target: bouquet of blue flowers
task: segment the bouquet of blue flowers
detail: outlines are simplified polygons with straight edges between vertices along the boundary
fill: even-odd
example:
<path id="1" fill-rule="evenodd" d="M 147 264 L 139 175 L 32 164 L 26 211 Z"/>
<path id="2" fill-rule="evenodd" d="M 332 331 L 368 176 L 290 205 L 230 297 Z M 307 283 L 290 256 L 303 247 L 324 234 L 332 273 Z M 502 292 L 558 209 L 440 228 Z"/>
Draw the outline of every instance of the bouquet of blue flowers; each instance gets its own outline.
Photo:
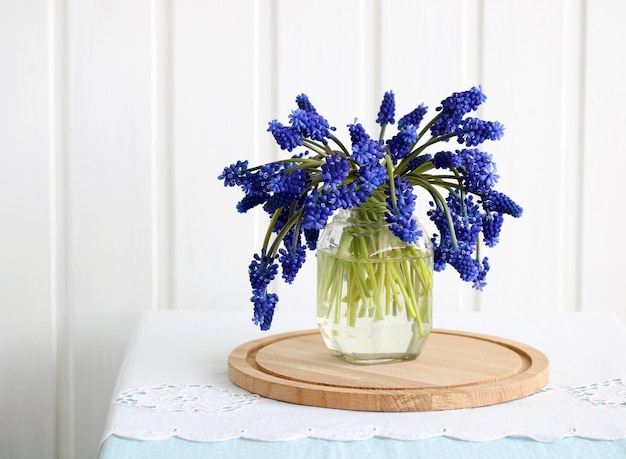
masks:
<path id="1" fill-rule="evenodd" d="M 278 296 L 267 289 L 281 267 L 284 281 L 290 284 L 305 261 L 307 249 L 315 251 L 319 233 L 336 210 L 356 208 L 373 199 L 385 205 L 384 217 L 394 235 L 406 242 L 415 242 L 423 235 L 414 216 L 416 188 L 422 187 L 430 196 L 428 216 L 438 231 L 431 237 L 434 248 L 434 269 L 441 272 L 449 263 L 463 279 L 482 291 L 489 266 L 488 258 L 479 255 L 480 239 L 490 248 L 498 243 L 504 215 L 522 216 L 522 208 L 504 194 L 493 189 L 499 178 L 491 155 L 476 148 L 486 140 L 500 140 L 505 128 L 497 121 L 485 121 L 468 115 L 487 99 L 480 86 L 454 94 L 443 100 L 431 120 L 421 127 L 428 108 L 422 104 L 398 120 L 396 133 L 385 140 L 386 127 L 395 124 L 395 99 L 392 90 L 384 94 L 376 122 L 380 127 L 379 138 L 372 138 L 357 120 L 347 126 L 351 140 L 347 146 L 334 135 L 335 129 L 317 111 L 304 93 L 296 97 L 297 108 L 289 116 L 289 123 L 285 125 L 276 120 L 270 121 L 268 129 L 282 150 L 302 150 L 289 158 L 249 168 L 248 161 L 239 161 L 225 168 L 219 178 L 227 186 L 239 186 L 244 194 L 236 209 L 242 213 L 260 205 L 269 216 L 269 224 L 260 253 L 254 254 L 249 270 L 255 324 L 265 331 L 270 328 Z M 434 145 L 456 138 L 460 149 L 444 149 L 432 153 Z"/>

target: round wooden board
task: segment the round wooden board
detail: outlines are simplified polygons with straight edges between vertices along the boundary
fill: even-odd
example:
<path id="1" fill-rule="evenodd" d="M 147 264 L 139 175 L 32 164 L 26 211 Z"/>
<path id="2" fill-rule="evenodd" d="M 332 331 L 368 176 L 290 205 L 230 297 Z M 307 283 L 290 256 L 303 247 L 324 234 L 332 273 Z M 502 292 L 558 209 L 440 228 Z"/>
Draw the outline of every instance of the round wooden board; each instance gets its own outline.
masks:
<path id="1" fill-rule="evenodd" d="M 423 411 L 457 409 L 490 405 L 525 397 L 541 389 L 548 382 L 549 366 L 547 357 L 535 348 L 516 342 L 492 336 L 447 330 L 433 330 L 424 350 L 417 360 L 375 365 L 353 365 L 329 353 L 318 330 L 307 330 L 274 335 L 246 343 L 231 351 L 228 362 L 228 374 L 234 384 L 251 392 L 273 399 L 299 404 L 331 408 L 372 411 Z"/>

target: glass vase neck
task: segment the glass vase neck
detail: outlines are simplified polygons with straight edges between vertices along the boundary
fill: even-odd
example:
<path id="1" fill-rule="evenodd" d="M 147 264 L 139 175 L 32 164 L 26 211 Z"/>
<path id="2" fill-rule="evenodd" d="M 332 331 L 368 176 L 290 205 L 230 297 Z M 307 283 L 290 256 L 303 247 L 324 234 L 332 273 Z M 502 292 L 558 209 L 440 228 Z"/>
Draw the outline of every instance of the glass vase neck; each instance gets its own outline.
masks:
<path id="1" fill-rule="evenodd" d="M 347 218 L 350 223 L 362 225 L 389 225 L 385 218 L 385 214 L 387 210 L 387 205 L 386 200 L 371 197 L 367 200 L 358 206 L 352 208 L 347 211 Z"/>

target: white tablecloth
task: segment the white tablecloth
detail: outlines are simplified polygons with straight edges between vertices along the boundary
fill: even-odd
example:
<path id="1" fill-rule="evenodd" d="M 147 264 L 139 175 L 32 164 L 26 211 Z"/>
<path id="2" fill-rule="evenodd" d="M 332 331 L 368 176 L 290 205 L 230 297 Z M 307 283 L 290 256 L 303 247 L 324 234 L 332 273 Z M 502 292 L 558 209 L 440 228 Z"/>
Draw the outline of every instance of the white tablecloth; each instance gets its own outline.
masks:
<path id="1" fill-rule="evenodd" d="M 249 321 L 249 311 L 241 309 L 225 309 L 216 311 L 163 311 L 146 313 L 138 325 L 119 377 L 103 439 L 110 435 L 141 440 L 155 440 L 173 437 L 204 442 L 242 438 L 273 441 L 312 438 L 331 440 L 361 440 L 373 437 L 412 440 L 443 436 L 464 440 L 483 441 L 507 437 L 523 437 L 545 442 L 556 441 L 565 437 L 579 437 L 591 439 L 617 439 L 626 438 L 626 328 L 615 316 L 578 313 L 538 315 L 518 315 L 481 313 L 435 314 L 435 328 L 463 330 L 508 338 L 536 347 L 550 358 L 550 381 L 544 389 L 529 397 L 493 406 L 449 411 L 405 413 L 360 412 L 295 405 L 250 394 L 231 383 L 227 375 L 227 358 L 232 349 L 250 340 L 265 336 L 269 333 L 258 331 Z M 278 312 L 271 333 L 315 328 L 313 312 L 286 308 Z"/>

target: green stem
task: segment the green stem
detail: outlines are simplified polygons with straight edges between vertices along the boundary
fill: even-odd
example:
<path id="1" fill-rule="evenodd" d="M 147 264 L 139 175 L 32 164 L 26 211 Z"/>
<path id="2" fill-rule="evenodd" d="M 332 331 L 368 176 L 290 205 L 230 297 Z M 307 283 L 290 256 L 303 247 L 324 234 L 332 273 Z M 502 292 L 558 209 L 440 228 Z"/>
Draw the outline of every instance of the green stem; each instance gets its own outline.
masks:
<path id="1" fill-rule="evenodd" d="M 446 203 L 445 199 L 439 192 L 435 187 L 425 180 L 420 177 L 416 177 L 412 176 L 412 179 L 415 180 L 415 183 L 428 191 L 434 199 L 439 207 L 441 207 L 444 211 L 449 230 L 450 235 L 452 240 L 453 246 L 456 250 L 458 247 L 458 243 L 450 210 Z"/>
<path id="2" fill-rule="evenodd" d="M 263 244 L 263 250 L 266 254 L 267 252 L 267 248 L 269 244 L 269 241 L 271 237 L 272 231 L 279 218 L 281 213 L 282 213 L 283 207 L 279 207 L 274 213 L 267 230 L 265 236 Z"/>
<path id="3" fill-rule="evenodd" d="M 267 252 L 270 256 L 274 257 L 278 252 L 279 247 L 281 242 L 285 237 L 290 229 L 298 222 L 301 220 L 301 216 L 305 209 L 301 209 L 291 216 L 281 229 L 277 235 L 274 239 L 270 248 Z M 264 244 L 264 248 L 266 247 L 270 237 L 272 228 L 274 228 L 276 222 L 282 210 L 282 207 L 275 212 L 270 225 L 269 224 L 268 230 Z"/>
<path id="4" fill-rule="evenodd" d="M 398 210 L 397 205 L 397 198 L 395 192 L 395 185 L 394 172 L 393 163 L 390 155 L 386 155 L 385 157 L 387 170 L 388 174 L 388 179 L 390 195 L 394 209 L 397 211 Z"/>
<path id="5" fill-rule="evenodd" d="M 388 123 L 384 122 L 381 124 L 381 128 L 379 136 L 379 142 L 383 140 L 387 124 Z"/>

